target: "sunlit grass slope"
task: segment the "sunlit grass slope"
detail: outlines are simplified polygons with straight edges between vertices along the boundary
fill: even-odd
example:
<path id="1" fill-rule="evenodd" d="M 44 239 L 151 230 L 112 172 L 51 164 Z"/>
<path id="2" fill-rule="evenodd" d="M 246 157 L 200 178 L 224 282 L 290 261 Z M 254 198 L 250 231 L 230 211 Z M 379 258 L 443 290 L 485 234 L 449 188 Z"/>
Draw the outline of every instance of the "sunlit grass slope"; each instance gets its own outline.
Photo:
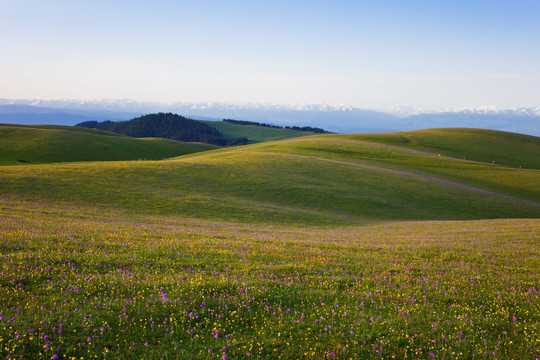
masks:
<path id="1" fill-rule="evenodd" d="M 316 134 L 314 132 L 302 131 L 267 127 L 251 125 L 242 125 L 221 121 L 201 121 L 213 127 L 220 131 L 226 138 L 232 139 L 240 137 L 247 137 L 250 144 L 251 143 L 255 143 L 280 140 L 305 136 L 314 135 Z"/>
<path id="2" fill-rule="evenodd" d="M 326 135 L 313 141 L 309 139 L 293 140 L 286 143 L 263 144 L 264 148 L 271 151 L 275 150 L 292 154 L 310 155 L 322 159 L 342 160 L 366 162 L 380 166 L 403 170 L 409 173 L 431 174 L 449 180 L 454 180 L 485 189 L 517 196 L 540 202 L 540 184 L 539 179 L 540 157 L 535 156 L 540 152 L 540 137 L 523 136 L 525 141 L 520 142 L 522 135 L 509 133 L 471 129 L 460 129 L 458 133 L 454 128 L 433 130 L 394 133 L 368 134 Z M 497 156 L 495 163 L 462 159 L 460 154 L 455 158 L 441 154 L 439 143 L 453 144 L 456 151 L 466 152 L 475 158 Z M 421 145 L 417 148 L 395 145 L 395 138 L 417 136 L 419 132 L 425 143 L 431 143 L 431 147 Z M 505 157 L 515 163 L 528 163 L 530 172 L 523 168 L 499 165 L 497 161 L 501 161 L 503 155 L 486 156 L 490 152 L 497 154 L 503 154 L 506 148 L 510 154 Z M 479 146 L 478 137 L 483 138 L 483 146 Z M 430 134 L 434 134 L 434 140 L 430 138 Z M 487 140 L 492 133 L 491 141 Z"/>
<path id="3" fill-rule="evenodd" d="M 352 138 L 412 148 L 419 150 L 425 150 L 447 156 L 502 165 L 517 168 L 521 167 L 525 168 L 540 169 L 540 137 L 490 130 L 462 128 L 446 128 L 444 129 L 433 129 L 403 132 L 368 134 L 354 134 Z"/>
<path id="4" fill-rule="evenodd" d="M 401 220 L 435 220 L 503 218 L 540 218 L 540 170 L 507 168 L 495 165 L 465 161 L 395 146 L 358 140 L 354 135 L 319 135 L 193 154 L 167 161 L 63 164 L 26 167 L 3 167 L 0 179 L 2 196 L 30 199 L 34 201 L 85 204 L 124 209 L 131 212 L 172 215 L 187 217 L 256 222 L 305 224 L 356 224 L 368 221 Z"/>
<path id="5" fill-rule="evenodd" d="M 136 139 L 98 130 L 67 126 L 39 125 L 20 125 L 0 124 L 0 165 L 31 163 L 30 164 L 81 161 L 103 161 L 149 159 L 162 159 L 216 148 L 215 146 L 197 143 L 189 143 L 160 139 Z"/>

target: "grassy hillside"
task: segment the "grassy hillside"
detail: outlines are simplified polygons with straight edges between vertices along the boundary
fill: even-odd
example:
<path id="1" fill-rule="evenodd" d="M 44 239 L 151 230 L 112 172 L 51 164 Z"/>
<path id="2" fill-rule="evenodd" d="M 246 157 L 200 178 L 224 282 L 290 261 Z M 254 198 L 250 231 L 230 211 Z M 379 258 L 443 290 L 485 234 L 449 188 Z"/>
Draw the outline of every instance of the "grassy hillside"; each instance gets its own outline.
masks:
<path id="1" fill-rule="evenodd" d="M 162 159 L 216 148 L 215 146 L 197 143 L 187 143 L 162 139 L 136 139 L 98 130 L 67 126 L 41 125 L 20 125 L 0 124 L 0 165 L 7 165 L 28 163 L 32 164 L 79 161 L 103 161 L 149 159 Z"/>
<path id="2" fill-rule="evenodd" d="M 319 135 L 193 154 L 171 160 L 156 162 L 132 162 L 50 165 L 27 167 L 4 167 L 0 179 L 2 196 L 19 197 L 41 201 L 74 202 L 123 209 L 132 212 L 225 220 L 306 224 L 356 224 L 374 221 L 395 220 L 445 220 L 499 218 L 540 217 L 540 170 L 517 169 L 455 159 L 395 146 L 355 139 L 355 135 Z"/>
<path id="3" fill-rule="evenodd" d="M 219 130 L 225 138 L 232 139 L 242 137 L 247 137 L 250 144 L 255 143 L 279 140 L 304 136 L 315 135 L 314 132 L 301 131 L 289 129 L 283 129 L 250 125 L 241 125 L 220 121 L 201 121 L 206 124 Z"/>
<path id="4" fill-rule="evenodd" d="M 370 134 L 359 134 L 352 136 L 352 138 L 411 148 L 412 149 L 422 150 L 462 159 L 492 163 L 517 168 L 521 167 L 525 168 L 540 169 L 540 137 L 491 130 L 458 128 L 447 128 L 445 129 L 435 129 L 401 132 Z"/>
<path id="5" fill-rule="evenodd" d="M 81 162 L 0 167 L 0 359 L 288 359 L 535 359 L 540 357 L 540 296 L 539 289 L 540 247 L 540 170 L 509 167 L 439 155 L 439 142 L 431 141 L 420 150 L 385 142 L 376 134 L 370 142 L 360 135 L 320 135 L 196 153 L 161 161 Z M 450 130 L 444 141 L 472 149 L 474 144 L 461 140 Z M 535 165 L 535 159 L 517 151 L 512 157 Z M 509 146 L 493 137 L 492 149 Z M 489 141 L 475 157 L 489 152 Z"/>
<path id="6" fill-rule="evenodd" d="M 417 132 L 373 134 L 327 135 L 312 141 L 301 139 L 306 141 L 289 141 L 285 143 L 263 144 L 265 150 L 275 150 L 292 154 L 310 155 L 318 158 L 338 160 L 344 159 L 367 162 L 378 166 L 399 169 L 409 173 L 438 176 L 448 180 L 461 182 L 487 190 L 500 192 L 540 202 L 540 188 L 538 180 L 540 163 L 539 158 L 535 156 L 540 148 L 539 138 L 527 136 L 528 142 L 515 141 L 509 146 L 505 141 L 505 136 L 518 138 L 522 135 L 479 130 L 463 131 L 457 135 L 453 129 L 448 129 L 446 137 L 439 135 L 445 133 L 445 128 L 435 132 L 448 143 L 460 143 L 460 149 L 469 149 L 468 153 L 473 157 L 479 158 L 490 152 L 489 143 L 493 154 L 501 154 L 501 150 L 510 149 L 514 155 L 507 155 L 505 159 L 511 158 L 513 163 L 527 163 L 532 168 L 515 168 L 498 165 L 504 155 L 497 156 L 495 164 L 461 159 L 441 155 L 436 141 L 430 141 L 435 145 L 431 148 L 424 146 L 420 150 L 404 146 L 384 143 L 385 137 L 408 136 Z M 478 133 L 483 133 L 488 138 L 490 133 L 494 134 L 490 142 L 486 140 L 484 147 L 477 153 L 473 150 L 476 146 Z M 424 132 L 425 140 L 430 140 L 430 130 Z M 470 141 L 464 141 L 461 136 Z"/>

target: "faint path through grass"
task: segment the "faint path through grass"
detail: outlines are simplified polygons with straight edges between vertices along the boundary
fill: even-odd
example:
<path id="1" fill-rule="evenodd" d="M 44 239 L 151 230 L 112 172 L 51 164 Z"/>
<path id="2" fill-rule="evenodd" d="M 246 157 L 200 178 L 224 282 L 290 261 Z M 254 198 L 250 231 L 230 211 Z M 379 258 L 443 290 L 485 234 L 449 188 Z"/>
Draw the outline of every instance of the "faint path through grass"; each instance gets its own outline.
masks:
<path id="1" fill-rule="evenodd" d="M 283 154 L 283 156 L 298 158 L 313 159 L 326 162 L 374 170 L 390 174 L 404 176 L 415 179 L 420 180 L 434 182 L 443 185 L 484 194 L 519 203 L 540 207 L 540 202 L 538 202 L 492 191 L 487 190 L 463 183 L 450 180 L 440 177 L 417 172 L 393 169 L 387 167 L 372 165 L 364 163 L 350 162 L 325 158 L 310 156 L 287 154 Z"/>

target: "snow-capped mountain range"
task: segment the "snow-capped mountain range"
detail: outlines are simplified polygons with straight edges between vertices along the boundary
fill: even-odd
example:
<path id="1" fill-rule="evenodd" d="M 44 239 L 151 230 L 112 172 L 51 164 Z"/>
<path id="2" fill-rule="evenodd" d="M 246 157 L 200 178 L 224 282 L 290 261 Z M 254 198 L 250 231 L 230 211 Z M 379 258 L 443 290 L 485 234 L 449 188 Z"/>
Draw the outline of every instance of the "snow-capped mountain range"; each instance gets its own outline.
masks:
<path id="1" fill-rule="evenodd" d="M 196 119 L 211 120 L 220 120 L 226 118 L 262 122 L 279 125 L 313 126 L 340 133 L 395 131 L 442 127 L 472 127 L 515 132 L 540 136 L 540 107 L 516 108 L 507 108 L 488 106 L 457 109 L 422 109 L 406 106 L 398 106 L 387 109 L 360 109 L 348 105 L 306 104 L 295 103 L 286 105 L 266 104 L 248 104 L 213 102 L 195 103 L 180 102 L 168 104 L 130 100 L 56 100 L 0 99 L 0 123 L 21 123 L 32 124 L 41 123 L 71 125 L 88 120 L 126 120 L 144 114 L 156 112 L 171 112 Z"/>

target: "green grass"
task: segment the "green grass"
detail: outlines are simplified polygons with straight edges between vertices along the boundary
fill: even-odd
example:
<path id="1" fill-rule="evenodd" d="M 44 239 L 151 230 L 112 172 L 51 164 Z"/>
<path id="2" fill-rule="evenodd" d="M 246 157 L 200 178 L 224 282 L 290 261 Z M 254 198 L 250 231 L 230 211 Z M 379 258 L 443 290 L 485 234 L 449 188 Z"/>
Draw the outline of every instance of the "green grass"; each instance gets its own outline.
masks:
<path id="1" fill-rule="evenodd" d="M 444 128 L 403 132 L 368 134 L 359 134 L 351 135 L 352 138 L 362 140 L 406 147 L 413 149 L 426 151 L 456 158 L 497 164 L 509 167 L 520 168 L 540 169 L 540 137 L 491 130 L 460 128 Z"/>
<path id="2" fill-rule="evenodd" d="M 241 137 L 247 137 L 250 144 L 271 141 L 281 140 L 291 138 L 313 135 L 316 133 L 313 132 L 301 131 L 289 129 L 283 129 L 259 126 L 251 125 L 242 125 L 230 123 L 222 121 L 201 121 L 213 127 L 220 131 L 225 137 L 231 139 Z"/>
<path id="3" fill-rule="evenodd" d="M 0 165 L 31 164 L 83 161 L 107 161 L 169 158 L 189 153 L 204 151 L 216 148 L 215 146 L 197 143 L 188 143 L 162 139 L 136 139 L 98 130 L 67 126 L 39 125 L 20 125 L 0 124 Z"/>
<path id="4" fill-rule="evenodd" d="M 59 207 L 4 199 L 0 204 L 0 338 L 2 359 L 92 359 L 96 358 L 133 359 L 357 359 L 426 358 L 465 359 L 477 358 L 510 359 L 533 359 L 538 357 L 540 310 L 538 269 L 540 265 L 539 220 L 496 220 L 449 222 L 397 222 L 335 228 L 276 226 L 174 217 L 130 215 L 110 209 L 96 209 L 86 205 Z"/>
<path id="5" fill-rule="evenodd" d="M 194 153 L 162 161 L 77 162 L 0 167 L 0 359 L 221 359 L 535 359 L 540 357 L 540 219 L 540 170 L 534 168 L 536 147 L 518 141 L 510 147 L 525 145 L 530 153 L 511 153 L 506 159 L 528 161 L 528 169 L 462 159 L 438 154 L 442 143 L 457 144 L 478 159 L 489 153 L 489 140 L 480 149 L 470 142 L 491 132 L 460 132 L 468 141 L 458 139 L 454 130 L 436 130 L 439 141 L 429 141 L 429 131 L 422 134 L 424 146 L 413 148 L 397 143 L 396 134 L 373 135 L 321 135 Z M 496 140 L 511 135 L 494 133 L 493 154 L 509 144 Z"/>
<path id="6" fill-rule="evenodd" d="M 30 167 L 3 167 L 0 179 L 2 195 L 49 202 L 92 204 L 121 209 L 131 212 L 221 220 L 309 225 L 316 224 L 339 225 L 391 220 L 455 220 L 505 218 L 540 218 L 540 170 L 516 169 L 449 158 L 378 143 L 368 143 L 347 135 L 320 135 L 198 153 L 163 161 L 44 165 Z"/>
<path id="7" fill-rule="evenodd" d="M 327 135 L 322 137 L 294 140 L 282 143 L 263 144 L 259 147 L 265 151 L 275 151 L 284 152 L 294 155 L 309 156 L 336 161 L 357 162 L 406 172 L 428 176 L 433 175 L 440 179 L 457 181 L 484 189 L 521 197 L 535 201 L 540 201 L 539 174 L 538 169 L 522 169 L 443 156 L 439 153 L 382 143 L 382 141 L 370 142 L 360 139 L 361 135 Z M 524 144 L 521 155 L 522 161 L 527 161 L 532 165 L 538 164 L 538 160 L 534 156 L 530 156 L 527 149 L 534 155 L 536 149 L 528 144 Z M 504 147 L 504 143 L 493 141 L 493 153 Z M 449 137 L 455 136 L 450 132 Z M 383 136 L 393 135 L 390 133 Z"/>

